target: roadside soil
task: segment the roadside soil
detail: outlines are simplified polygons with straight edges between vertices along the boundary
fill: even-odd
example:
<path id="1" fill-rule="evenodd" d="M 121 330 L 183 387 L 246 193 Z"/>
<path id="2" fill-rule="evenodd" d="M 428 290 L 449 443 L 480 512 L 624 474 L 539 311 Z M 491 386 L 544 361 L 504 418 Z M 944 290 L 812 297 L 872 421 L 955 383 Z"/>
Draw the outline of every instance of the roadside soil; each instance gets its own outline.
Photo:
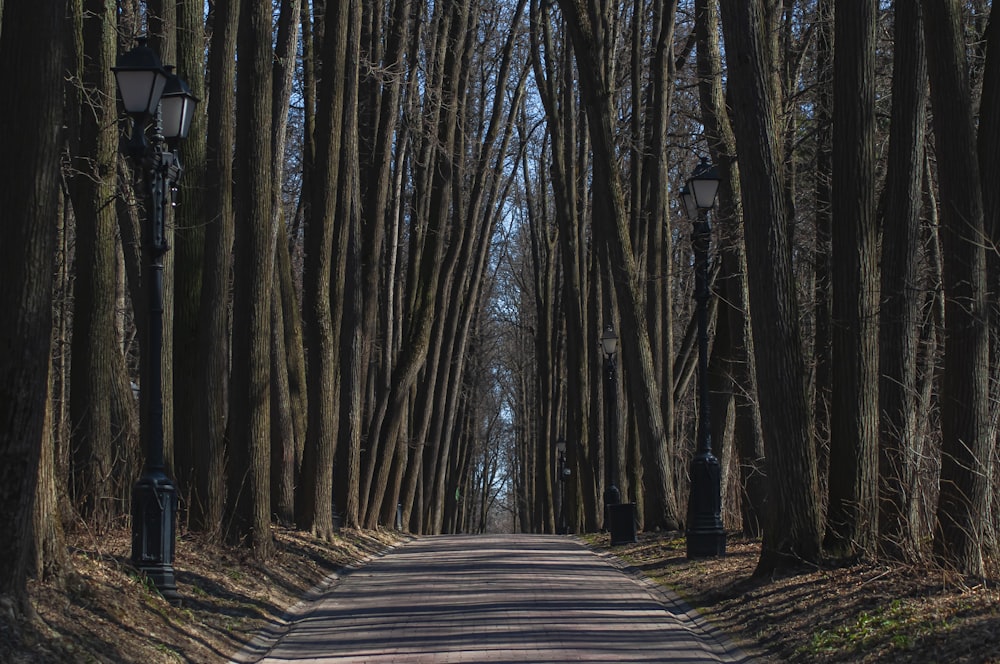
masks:
<path id="1" fill-rule="evenodd" d="M 35 618 L 14 620 L 9 603 L 0 598 L 0 663 L 45 664 L 60 662 L 111 664 L 225 663 L 263 628 L 280 624 L 286 614 L 307 592 L 339 570 L 375 556 L 403 540 L 395 533 L 344 530 L 333 542 L 322 542 L 297 531 L 275 528 L 278 552 L 264 565 L 240 550 L 211 544 L 192 536 L 178 541 L 176 575 L 183 602 L 175 606 L 164 601 L 130 566 L 128 532 L 70 539 L 72 569 L 63 589 L 47 584 L 31 584 Z M 648 578 L 670 588 L 760 662 L 1000 662 L 1000 591 L 995 581 L 965 579 L 940 569 L 861 564 L 849 567 L 807 568 L 792 574 L 762 580 L 752 578 L 760 542 L 731 538 L 726 557 L 688 561 L 683 539 L 673 535 L 642 534 L 637 544 L 608 548 L 606 534 L 583 537 L 593 549 L 608 552 Z"/>
<path id="2" fill-rule="evenodd" d="M 606 534 L 586 538 L 594 549 L 606 551 L 648 578 L 671 589 L 750 655 L 762 662 L 872 662 L 975 663 L 1000 662 L 1000 593 L 996 579 L 968 579 L 936 567 L 894 566 L 867 563 L 844 567 L 811 567 L 773 578 L 757 579 L 753 577 L 761 542 L 731 537 L 724 557 L 690 561 L 686 559 L 685 540 L 677 535 L 640 534 L 638 543 L 610 548 Z"/>
<path id="3" fill-rule="evenodd" d="M 263 628 L 280 624 L 288 610 L 317 585 L 348 565 L 356 565 L 398 543 L 401 538 L 393 533 L 344 530 L 330 543 L 291 529 L 274 528 L 277 553 L 265 563 L 257 562 L 247 551 L 209 543 L 198 537 L 182 537 L 177 544 L 175 572 L 178 589 L 183 599 L 177 606 L 166 602 L 130 564 L 130 532 L 114 532 L 97 537 L 69 536 L 71 572 L 61 589 L 49 584 L 31 584 L 30 591 L 36 617 L 14 621 L 9 602 L 4 606 L 0 597 L 0 661 L 4 664 L 46 664 L 58 662 L 105 664 L 158 664 L 227 662 Z"/>

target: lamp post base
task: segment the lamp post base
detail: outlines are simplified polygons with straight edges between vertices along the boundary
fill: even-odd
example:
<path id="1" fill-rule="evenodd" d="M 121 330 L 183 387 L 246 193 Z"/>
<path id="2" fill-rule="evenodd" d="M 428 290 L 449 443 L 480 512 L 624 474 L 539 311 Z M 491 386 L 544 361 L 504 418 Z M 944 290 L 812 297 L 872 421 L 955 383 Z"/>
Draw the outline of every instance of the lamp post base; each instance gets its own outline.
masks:
<path id="1" fill-rule="evenodd" d="M 132 562 L 138 570 L 146 575 L 165 599 L 175 601 L 180 599 L 176 584 L 173 567 L 177 502 L 177 492 L 174 484 L 163 472 L 154 470 L 145 472 L 133 488 L 132 507 Z"/>
<path id="2" fill-rule="evenodd" d="M 614 546 L 637 542 L 637 534 L 635 514 L 636 503 L 620 503 L 607 506 L 609 519 L 608 529 L 610 536 L 610 545 Z"/>
<path id="3" fill-rule="evenodd" d="M 721 473 L 719 461 L 709 449 L 695 456 L 691 466 L 691 485 L 688 515 L 689 526 L 686 532 L 688 558 L 724 556 L 726 551 L 726 535 L 721 518 Z"/>
<path id="4" fill-rule="evenodd" d="M 720 528 L 719 530 L 700 531 L 688 530 L 686 534 L 687 558 L 697 558 L 718 557 L 725 556 L 726 552 L 726 532 Z"/>

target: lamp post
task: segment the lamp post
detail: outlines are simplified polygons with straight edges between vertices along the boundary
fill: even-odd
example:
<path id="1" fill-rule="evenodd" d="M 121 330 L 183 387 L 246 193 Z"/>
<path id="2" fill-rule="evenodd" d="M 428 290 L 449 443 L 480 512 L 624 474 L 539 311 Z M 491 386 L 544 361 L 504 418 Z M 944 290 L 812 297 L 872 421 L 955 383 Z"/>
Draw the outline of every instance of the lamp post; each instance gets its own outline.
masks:
<path id="1" fill-rule="evenodd" d="M 605 526 L 609 533 L 611 546 L 636 541 L 635 515 L 635 503 L 622 503 L 621 493 L 616 483 L 619 472 L 617 453 L 619 433 L 618 390 L 616 355 L 618 338 L 610 322 L 605 328 L 600 340 L 605 357 L 605 399 L 606 409 L 605 464 Z"/>
<path id="2" fill-rule="evenodd" d="M 561 438 L 556 442 L 557 464 L 556 470 L 559 490 L 557 511 L 558 517 L 557 534 L 567 534 L 568 530 L 565 505 L 566 497 L 566 482 L 573 473 L 567 464 L 566 449 L 566 443 L 565 439 Z"/>
<path id="3" fill-rule="evenodd" d="M 686 210 L 693 223 L 693 241 L 696 277 L 695 292 L 698 338 L 699 413 L 697 433 L 697 446 L 690 470 L 691 481 L 688 509 L 688 525 L 686 534 L 688 558 L 720 556 L 725 554 L 726 535 L 721 518 L 721 472 L 719 460 L 713 455 L 711 440 L 708 380 L 708 301 L 710 296 L 708 269 L 711 228 L 708 215 L 709 210 L 714 207 L 720 179 L 715 167 L 703 158 L 680 193 Z"/>
<path id="4" fill-rule="evenodd" d="M 176 486 L 166 474 L 163 449 L 162 344 L 163 312 L 163 257 L 168 249 L 165 231 L 166 205 L 173 206 L 182 169 L 177 148 L 178 141 L 186 137 L 197 100 L 190 92 L 186 84 L 161 63 L 159 58 L 140 37 L 137 47 L 119 57 L 113 70 L 125 110 L 132 117 L 132 134 L 126 152 L 145 172 L 148 197 L 147 205 L 149 218 L 143 241 L 148 302 L 148 333 L 142 387 L 146 401 L 146 414 L 141 431 L 145 450 L 143 473 L 132 489 L 132 563 L 151 580 L 162 595 L 169 600 L 179 599 L 173 569 L 177 499 Z M 152 125 L 152 140 L 147 140 L 146 131 Z"/>
<path id="5" fill-rule="evenodd" d="M 606 524 L 610 524 L 610 506 L 619 504 L 621 500 L 620 491 L 616 484 L 618 474 L 617 457 L 618 417 L 616 352 L 618 339 L 613 327 L 609 322 L 605 328 L 600 340 L 605 359 L 605 488 L 604 497 L 606 517 Z"/>

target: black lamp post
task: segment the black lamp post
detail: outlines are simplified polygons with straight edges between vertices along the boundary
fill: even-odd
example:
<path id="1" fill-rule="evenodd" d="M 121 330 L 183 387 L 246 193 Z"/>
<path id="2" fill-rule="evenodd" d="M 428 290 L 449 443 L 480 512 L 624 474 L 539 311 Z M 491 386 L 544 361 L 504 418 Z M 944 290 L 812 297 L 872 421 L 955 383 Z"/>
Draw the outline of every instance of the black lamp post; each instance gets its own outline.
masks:
<path id="1" fill-rule="evenodd" d="M 710 296 L 708 269 L 711 228 L 707 212 L 714 206 L 720 180 L 716 169 L 703 158 L 681 192 L 686 210 L 693 223 L 693 240 L 696 276 L 695 293 L 698 328 L 698 345 L 699 411 L 696 453 L 690 466 L 691 483 L 688 509 L 687 558 L 720 556 L 725 554 L 726 535 L 721 518 L 721 470 L 719 461 L 712 452 L 708 381 L 708 301 Z"/>
<path id="2" fill-rule="evenodd" d="M 618 338 L 610 322 L 605 328 L 600 340 L 605 357 L 605 402 L 606 406 L 605 467 L 605 524 L 610 536 L 610 542 L 612 546 L 636 541 L 635 512 L 635 503 L 622 503 L 621 493 L 616 483 L 619 472 L 617 453 L 619 433 L 618 389 L 616 355 Z"/>
<path id="3" fill-rule="evenodd" d="M 132 563 L 149 578 L 164 597 L 170 600 L 178 599 L 173 567 L 177 497 L 176 486 L 166 474 L 163 450 L 163 406 L 161 369 L 163 313 L 163 257 L 168 249 L 165 231 L 165 211 L 168 204 L 172 205 L 182 169 L 176 143 L 186 137 L 197 100 L 189 91 L 186 84 L 162 65 L 158 56 L 147 46 L 145 38 L 140 38 L 138 46 L 121 56 L 113 69 L 124 107 L 133 122 L 131 138 L 126 149 L 128 155 L 146 171 L 149 220 L 143 243 L 147 265 L 146 285 L 149 311 L 147 349 L 142 388 L 145 393 L 147 413 L 141 428 L 146 457 L 142 475 L 133 488 L 132 505 Z M 153 130 L 151 141 L 147 140 L 146 131 L 152 125 Z"/>
<path id="4" fill-rule="evenodd" d="M 617 457 L 618 417 L 616 352 L 618 339 L 613 327 L 610 322 L 605 328 L 600 340 L 601 345 L 605 358 L 605 403 L 606 407 L 605 428 L 605 488 L 604 497 L 606 516 L 606 521 L 610 522 L 609 515 L 611 505 L 618 505 L 621 501 L 620 491 L 616 484 L 618 474 Z"/>
<path id="5" fill-rule="evenodd" d="M 557 534 L 567 534 L 568 532 L 565 503 L 566 499 L 566 482 L 572 474 L 572 472 L 567 463 L 566 450 L 566 443 L 565 439 L 559 438 L 556 443 L 557 463 L 556 470 L 559 490 L 557 511 L 558 517 Z"/>
<path id="6" fill-rule="evenodd" d="M 556 441 L 556 485 L 558 492 L 556 496 L 556 535 L 564 535 L 566 532 L 566 517 L 564 509 L 566 502 L 566 480 L 562 472 L 570 470 L 566 466 L 566 441 L 561 438 Z"/>

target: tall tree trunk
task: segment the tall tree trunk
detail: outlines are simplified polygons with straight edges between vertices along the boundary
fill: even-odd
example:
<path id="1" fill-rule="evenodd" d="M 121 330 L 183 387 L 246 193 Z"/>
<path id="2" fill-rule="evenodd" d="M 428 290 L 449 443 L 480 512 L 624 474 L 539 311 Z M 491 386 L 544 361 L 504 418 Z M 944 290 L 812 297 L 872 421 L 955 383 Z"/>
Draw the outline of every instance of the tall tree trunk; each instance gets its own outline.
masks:
<path id="1" fill-rule="evenodd" d="M 261 128 L 270 128 L 272 116 L 272 14 L 270 6 L 251 0 L 243 3 L 239 24 L 238 44 L 241 57 L 237 75 L 236 171 L 240 173 L 236 198 L 236 218 L 240 220 L 235 236 L 234 295 L 234 329 L 241 331 L 234 339 L 230 413 L 238 414 L 229 421 L 230 445 L 228 539 L 251 548 L 258 559 L 267 560 L 273 548 L 270 526 L 270 302 L 273 271 L 274 217 L 272 211 L 272 187 L 281 185 L 273 180 L 271 132 Z"/>
<path id="2" fill-rule="evenodd" d="M 2 126 L 18 128 L 0 133 L 0 149 L 5 156 L 1 169 L 4 185 L 0 190 L 0 209 L 8 220 L 0 252 L 0 309 L 5 312 L 0 324 L 0 392 L 0 519 L 5 535 L 0 541 L 0 595 L 11 597 L 19 614 L 29 611 L 26 584 L 32 513 L 45 420 L 52 323 L 52 281 L 58 209 L 59 179 L 59 154 L 63 138 L 63 36 L 66 8 L 63 2 L 44 0 L 33 3 L 5 3 L 0 25 L 8 26 L 0 38 L 0 85 L 19 92 L 0 108 Z"/>
<path id="3" fill-rule="evenodd" d="M 206 204 L 209 222 L 206 230 L 200 308 L 201 342 L 198 347 L 198 390 L 202 397 L 195 405 L 194 416 L 202 440 L 198 448 L 189 508 L 190 527 L 216 535 L 221 529 L 226 491 L 225 472 L 225 438 L 229 409 L 229 380 L 231 328 L 229 314 L 230 272 L 233 262 L 232 250 L 235 231 L 233 203 L 233 152 L 235 140 L 235 103 L 231 91 L 236 85 L 235 56 L 239 17 L 239 0 L 216 0 L 209 60 L 211 72 L 208 111 L 208 142 L 206 148 Z"/>
<path id="4" fill-rule="evenodd" d="M 762 549 L 756 572 L 763 575 L 782 567 L 818 560 L 820 553 L 820 519 L 815 454 L 812 442 L 812 425 L 807 398 L 806 372 L 800 334 L 782 177 L 782 160 L 776 138 L 776 93 L 771 75 L 771 62 L 765 38 L 764 3 L 760 0 L 721 0 L 721 12 L 729 73 L 730 92 L 743 198 L 750 303 L 762 425 L 767 434 L 765 445 L 769 483 L 769 513 L 765 518 Z"/>
<path id="5" fill-rule="evenodd" d="M 834 556 L 849 557 L 875 554 L 877 519 L 878 353 L 877 335 L 879 279 L 877 262 L 878 236 L 875 214 L 875 0 L 835 6 L 833 170 L 833 323 L 832 330 L 833 374 L 831 415 L 830 475 L 825 546 Z"/>
<path id="6" fill-rule="evenodd" d="M 204 343 L 201 308 L 205 255 L 206 229 L 211 222 L 206 204 L 209 193 L 203 186 L 207 176 L 207 147 L 209 139 L 206 102 L 196 105 L 189 136 L 183 142 L 182 152 L 184 171 L 180 184 L 181 196 L 175 212 L 173 322 L 174 346 L 182 351 L 172 354 L 174 437 L 174 472 L 179 495 L 184 499 L 189 514 L 192 501 L 199 498 L 195 480 L 201 447 L 205 445 L 205 437 L 197 418 L 193 417 L 206 397 L 202 383 L 201 357 L 198 352 L 188 352 Z M 205 32 L 204 5 L 196 0 L 177 0 L 177 74 L 185 80 L 194 95 L 205 101 Z"/>
<path id="7" fill-rule="evenodd" d="M 335 249 L 334 261 L 341 265 L 343 287 L 335 290 L 334 297 L 341 300 L 339 363 L 340 367 L 339 440 L 335 454 L 335 494 L 340 498 L 339 507 L 349 506 L 349 525 L 356 525 L 357 500 L 360 475 L 360 450 L 362 443 L 362 399 L 368 366 L 363 353 L 364 332 L 362 289 L 362 244 L 358 125 L 358 67 L 348 69 L 343 145 L 341 154 L 339 208 L 337 226 L 341 229 Z M 347 47 L 355 61 L 360 51 L 361 11 L 360 3 L 352 3 Z"/>
<path id="8" fill-rule="evenodd" d="M 284 285 L 292 276 L 281 273 L 289 268 L 286 227 L 282 193 L 285 175 L 288 111 L 292 90 L 294 66 L 298 45 L 300 0 L 283 0 L 279 14 L 273 71 L 274 84 L 271 109 L 272 169 L 276 181 L 283 184 L 272 188 L 271 210 L 274 217 L 272 224 L 276 236 L 272 244 L 275 252 L 271 312 L 272 451 L 271 458 L 271 488 L 272 512 L 288 524 L 294 520 L 294 489 L 297 441 L 289 372 L 296 363 L 289 357 L 296 349 L 286 346 L 287 337 L 294 341 L 295 324 L 285 320 L 298 318 L 298 306 L 285 306 L 283 295 Z"/>
<path id="9" fill-rule="evenodd" d="M 76 172 L 70 188 L 76 220 L 76 272 L 73 326 L 71 392 L 72 451 L 71 458 L 71 495 L 76 509 L 98 532 L 108 527 L 121 506 L 114 504 L 112 484 L 114 459 L 112 450 L 111 397 L 113 386 L 113 355 L 118 352 L 115 342 L 116 268 L 116 218 L 114 205 L 118 139 L 115 108 L 111 102 L 115 85 L 111 68 L 115 62 L 116 42 L 114 7 L 103 0 L 85 0 L 83 4 L 81 69 L 77 73 L 82 86 L 71 103 L 80 142 L 75 146 L 74 165 Z"/>
<path id="10" fill-rule="evenodd" d="M 831 290 L 832 248 L 831 244 L 833 196 L 832 190 L 833 36 L 833 0 L 819 0 L 817 6 L 817 44 L 816 48 L 817 90 L 816 109 L 817 121 L 815 168 L 815 207 L 813 259 L 813 314 L 815 327 L 813 341 L 813 361 L 815 365 L 812 400 L 821 500 L 827 497 L 830 438 L 830 419 L 832 380 L 832 294 Z"/>
<path id="11" fill-rule="evenodd" d="M 909 517 L 913 471 L 908 462 L 917 448 L 919 435 L 915 428 L 917 400 L 917 359 L 921 297 L 918 289 L 921 211 L 927 95 L 926 65 L 920 4 L 908 1 L 897 1 L 895 5 L 894 28 L 892 111 L 886 183 L 883 207 L 885 236 L 893 239 L 883 243 L 882 264 L 882 300 L 880 317 L 879 440 L 879 550 L 893 560 L 914 559 L 916 552 L 915 531 Z"/>
<path id="12" fill-rule="evenodd" d="M 335 323 L 332 308 L 333 247 L 339 178 L 347 61 L 347 38 L 349 9 L 339 6 L 332 8 L 316 23 L 317 35 L 315 49 L 325 70 L 321 85 L 317 90 L 315 148 L 307 151 L 305 163 L 308 200 L 305 225 L 305 262 L 303 272 L 303 316 L 307 351 L 308 417 L 306 445 L 303 453 L 302 480 L 296 502 L 296 523 L 322 539 L 333 536 L 333 464 L 338 429 L 337 406 L 339 399 L 336 357 L 341 333 Z"/>
<path id="13" fill-rule="evenodd" d="M 958 0 L 923 0 L 924 24 L 937 155 L 942 229 L 946 332 L 941 397 L 942 459 L 935 551 L 941 559 L 968 574 L 978 575 L 983 573 L 982 542 L 988 484 L 984 472 L 992 446 L 988 436 L 988 311 L 986 297 L 983 202 L 977 153 L 972 97 L 962 23 L 962 6 Z"/>

